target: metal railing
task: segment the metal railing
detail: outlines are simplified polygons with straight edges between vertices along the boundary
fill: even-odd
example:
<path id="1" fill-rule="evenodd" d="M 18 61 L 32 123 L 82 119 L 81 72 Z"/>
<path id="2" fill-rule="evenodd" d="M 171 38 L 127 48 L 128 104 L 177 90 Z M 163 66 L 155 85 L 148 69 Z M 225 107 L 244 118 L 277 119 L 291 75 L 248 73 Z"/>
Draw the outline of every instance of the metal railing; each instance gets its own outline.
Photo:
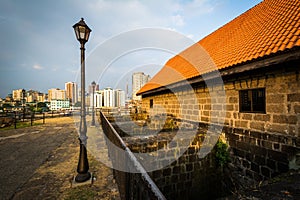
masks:
<path id="1" fill-rule="evenodd" d="M 126 200 L 163 200 L 167 199 L 165 197 L 156 185 L 131 151 L 126 145 L 122 139 L 110 123 L 102 112 L 100 112 L 100 117 L 103 130 L 106 137 L 106 141 L 108 148 L 109 156 L 112 162 L 114 175 L 117 182 L 121 199 Z"/>

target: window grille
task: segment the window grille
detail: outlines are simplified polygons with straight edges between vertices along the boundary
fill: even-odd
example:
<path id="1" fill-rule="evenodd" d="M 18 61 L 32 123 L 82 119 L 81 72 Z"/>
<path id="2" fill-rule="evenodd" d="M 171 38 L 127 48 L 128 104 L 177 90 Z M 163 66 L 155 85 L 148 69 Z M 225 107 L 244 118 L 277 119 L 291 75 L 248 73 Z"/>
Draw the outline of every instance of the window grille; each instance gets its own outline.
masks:
<path id="1" fill-rule="evenodd" d="M 265 88 L 260 88 L 258 89 L 241 90 L 239 91 L 240 107 L 240 112 L 246 112 L 261 113 L 265 113 L 266 102 L 265 97 Z"/>

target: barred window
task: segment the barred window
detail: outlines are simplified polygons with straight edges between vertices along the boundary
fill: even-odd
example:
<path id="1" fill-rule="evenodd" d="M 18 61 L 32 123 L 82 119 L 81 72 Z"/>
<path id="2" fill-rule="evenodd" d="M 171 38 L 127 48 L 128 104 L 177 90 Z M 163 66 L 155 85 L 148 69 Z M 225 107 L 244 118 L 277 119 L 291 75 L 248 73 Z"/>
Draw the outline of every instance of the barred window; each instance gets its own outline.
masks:
<path id="1" fill-rule="evenodd" d="M 260 113 L 264 113 L 266 112 L 265 107 L 266 107 L 265 92 L 265 88 L 259 88 L 261 89 L 257 89 L 241 90 L 239 92 L 239 100 L 240 105 L 239 106 L 240 108 L 240 112 L 247 112 Z"/>

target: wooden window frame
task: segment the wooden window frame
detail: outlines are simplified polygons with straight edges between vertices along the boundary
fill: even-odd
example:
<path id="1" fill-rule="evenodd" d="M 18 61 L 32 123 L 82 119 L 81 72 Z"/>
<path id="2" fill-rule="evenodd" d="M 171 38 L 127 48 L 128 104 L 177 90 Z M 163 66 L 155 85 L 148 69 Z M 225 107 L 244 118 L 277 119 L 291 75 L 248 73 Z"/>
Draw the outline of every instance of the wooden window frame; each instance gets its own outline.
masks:
<path id="1" fill-rule="evenodd" d="M 266 114 L 266 95 L 265 88 L 253 88 L 255 89 L 250 89 L 240 90 L 239 93 L 239 112 L 244 113 L 259 113 Z"/>
<path id="2" fill-rule="evenodd" d="M 153 108 L 153 103 L 154 105 L 153 99 L 150 99 L 150 103 L 149 101 L 150 105 L 150 108 Z"/>

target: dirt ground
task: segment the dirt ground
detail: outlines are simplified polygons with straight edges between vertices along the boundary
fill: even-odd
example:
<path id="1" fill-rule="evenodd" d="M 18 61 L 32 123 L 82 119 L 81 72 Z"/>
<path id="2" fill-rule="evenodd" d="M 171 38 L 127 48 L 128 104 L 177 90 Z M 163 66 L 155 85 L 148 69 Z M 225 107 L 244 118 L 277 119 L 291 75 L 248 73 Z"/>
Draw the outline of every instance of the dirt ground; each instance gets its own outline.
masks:
<path id="1" fill-rule="evenodd" d="M 98 138 L 91 139 L 90 146 L 92 147 L 88 154 L 89 163 L 91 172 L 95 178 L 93 184 L 76 187 L 71 187 L 71 183 L 76 172 L 79 153 L 79 145 L 78 136 L 73 117 L 63 117 L 59 118 L 52 118 L 46 119 L 46 124 L 23 128 L 7 130 L 0 130 L 0 200 L 35 199 L 58 199 L 71 200 L 76 199 L 111 200 L 115 199 L 120 200 L 118 189 L 112 174 L 112 169 L 103 164 L 109 162 L 107 157 L 103 156 L 106 152 L 99 143 L 103 142 Z M 296 171 L 292 171 L 264 182 L 252 188 L 247 188 L 237 191 L 234 195 L 222 199 L 230 200 L 236 199 L 251 200 L 266 199 L 271 200 L 300 199 L 300 170 Z M 92 132 L 89 138 L 95 137 L 96 132 Z"/>
<path id="2" fill-rule="evenodd" d="M 71 182 L 77 173 L 76 171 L 79 153 L 79 144 L 77 130 L 75 129 L 73 117 L 56 118 L 46 119 L 46 124 L 24 128 L 7 130 L 0 130 L 0 199 L 64 199 L 120 199 L 117 186 L 113 178 L 112 170 L 106 166 L 89 154 L 88 155 L 90 171 L 95 178 L 92 184 L 76 187 L 71 187 Z"/>

